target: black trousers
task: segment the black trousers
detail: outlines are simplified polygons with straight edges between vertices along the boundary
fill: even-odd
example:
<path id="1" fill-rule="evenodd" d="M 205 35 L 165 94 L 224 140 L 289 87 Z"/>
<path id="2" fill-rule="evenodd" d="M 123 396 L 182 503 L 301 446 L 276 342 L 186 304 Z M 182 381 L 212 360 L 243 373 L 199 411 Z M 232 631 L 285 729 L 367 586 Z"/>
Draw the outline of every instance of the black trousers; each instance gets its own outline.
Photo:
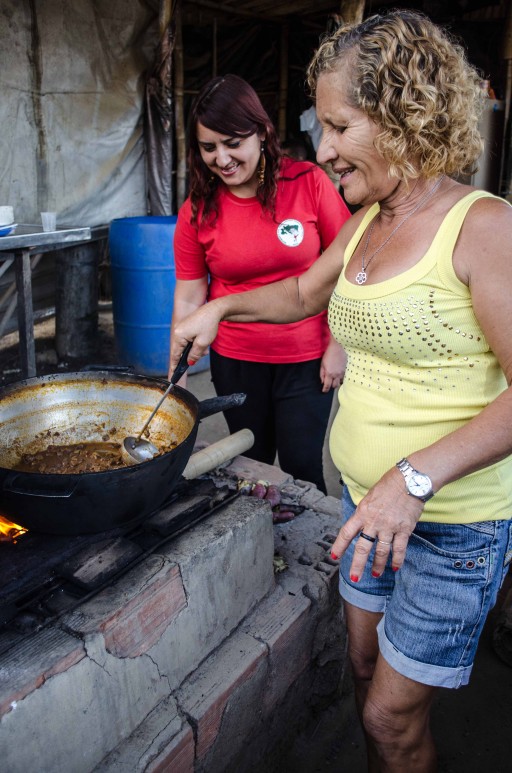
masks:
<path id="1" fill-rule="evenodd" d="M 280 467 L 295 478 L 313 482 L 324 494 L 326 490 L 323 476 L 322 453 L 333 397 L 333 390 L 323 394 L 320 378 L 320 359 L 290 364 L 272 364 L 243 361 L 225 357 L 210 350 L 210 364 L 213 383 L 218 396 L 244 391 L 248 397 L 242 406 L 228 410 L 224 415 L 231 433 L 247 427 L 255 434 L 255 444 L 245 455 L 252 459 L 273 465 L 277 454 Z"/>

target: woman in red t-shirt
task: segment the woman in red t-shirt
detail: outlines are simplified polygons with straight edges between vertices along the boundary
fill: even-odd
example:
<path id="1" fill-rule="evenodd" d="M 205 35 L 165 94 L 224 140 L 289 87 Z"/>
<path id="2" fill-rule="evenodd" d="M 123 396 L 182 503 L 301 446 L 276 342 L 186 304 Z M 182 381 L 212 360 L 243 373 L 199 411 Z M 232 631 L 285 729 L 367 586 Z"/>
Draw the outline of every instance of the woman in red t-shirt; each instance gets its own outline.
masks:
<path id="1" fill-rule="evenodd" d="M 334 238 L 350 213 L 337 190 L 324 172 L 313 163 L 283 157 L 276 132 L 253 87 L 234 74 L 212 79 L 200 92 L 191 110 L 189 144 L 190 195 L 180 210 L 174 238 L 176 277 L 172 327 L 208 300 L 251 289 L 305 272 Z M 341 384 L 345 362 L 343 350 L 330 336 L 324 313 L 297 323 L 280 325 L 222 322 L 210 352 L 211 375 L 217 394 L 247 393 L 245 404 L 224 414 L 231 433 L 247 426 L 255 434 L 255 443 L 247 456 L 272 465 L 277 451 L 280 467 L 297 479 L 312 481 L 325 493 L 322 465 L 322 450 L 332 403 L 332 390 Z"/>

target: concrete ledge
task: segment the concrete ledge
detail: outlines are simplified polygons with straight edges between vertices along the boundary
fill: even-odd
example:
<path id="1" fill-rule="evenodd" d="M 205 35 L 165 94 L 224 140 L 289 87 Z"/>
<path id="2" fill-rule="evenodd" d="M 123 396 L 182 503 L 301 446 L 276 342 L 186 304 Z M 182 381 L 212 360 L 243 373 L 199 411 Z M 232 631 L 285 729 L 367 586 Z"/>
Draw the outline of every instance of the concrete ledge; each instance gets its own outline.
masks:
<path id="1" fill-rule="evenodd" d="M 178 713 L 176 702 L 172 696 L 161 702 L 158 706 L 134 732 L 131 736 L 94 768 L 94 773 L 133 773 L 144 770 L 148 773 L 169 773 L 193 773 L 195 749 L 192 728 Z"/>
<path id="2" fill-rule="evenodd" d="M 71 773 L 88 773 L 122 740 L 130 735 L 144 717 L 169 694 L 169 684 L 148 656 L 119 659 L 105 652 L 103 637 L 99 634 L 91 634 L 82 641 L 75 639 L 74 646 L 81 648 L 87 655 L 70 667 L 48 678 L 16 704 L 15 710 L 2 717 L 0 728 L 2 752 L 2 769 L 14 773 L 25 773 L 36 768 L 41 771 L 65 771 Z M 51 658 L 51 648 L 43 651 L 47 658 Z"/>
<path id="3" fill-rule="evenodd" d="M 274 545 L 271 512 L 267 504 L 247 497 L 239 497 L 235 502 L 180 537 L 167 546 L 165 553 L 166 559 L 179 565 L 188 604 L 172 622 L 150 653 L 168 679 L 172 688 L 179 686 L 187 676 L 235 630 L 240 623 L 274 587 L 273 562 Z"/>
<path id="4" fill-rule="evenodd" d="M 237 744 L 233 743 L 233 732 L 238 739 L 248 733 L 260 711 L 260 695 L 266 670 L 265 659 L 268 651 L 264 645 L 242 632 L 236 632 L 182 685 L 176 694 L 178 704 L 195 729 L 196 749 L 196 761 L 202 768 L 209 753 L 215 745 L 215 755 L 211 755 L 205 769 L 209 771 L 221 770 L 220 764 L 225 765 L 237 750 Z M 229 720 L 226 710 L 229 701 L 231 718 L 235 720 L 234 726 Z"/>
<path id="5" fill-rule="evenodd" d="M 39 688 L 50 678 L 69 669 L 86 657 L 86 650 L 81 641 L 60 630 L 43 630 L 27 641 L 19 644 L 18 649 L 8 653 L 2 660 L 2 666 L 0 670 L 0 718 L 17 708 L 17 703 Z"/>
<path id="6" fill-rule="evenodd" d="M 148 651 L 160 638 L 167 627 L 186 605 L 186 598 L 179 568 L 176 564 L 171 564 L 160 556 L 151 556 L 113 586 L 101 592 L 89 602 L 84 604 L 74 613 L 64 617 L 63 621 L 67 628 L 83 636 L 96 632 L 103 633 L 106 651 L 117 657 L 135 657 Z"/>
<path id="7" fill-rule="evenodd" d="M 315 616 L 311 612 L 311 601 L 302 593 L 302 582 L 293 582 L 285 589 L 279 586 L 273 594 L 261 604 L 243 625 L 243 629 L 268 646 L 269 674 L 265 690 L 260 700 L 264 714 L 268 715 L 283 698 L 290 686 L 300 674 L 310 664 Z"/>

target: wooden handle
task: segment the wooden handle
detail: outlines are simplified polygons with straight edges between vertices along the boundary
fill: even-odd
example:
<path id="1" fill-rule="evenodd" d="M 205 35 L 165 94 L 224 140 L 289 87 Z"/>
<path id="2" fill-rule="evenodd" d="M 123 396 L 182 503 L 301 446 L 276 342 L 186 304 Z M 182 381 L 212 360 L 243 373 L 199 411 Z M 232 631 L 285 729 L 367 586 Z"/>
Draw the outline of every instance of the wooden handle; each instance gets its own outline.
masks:
<path id="1" fill-rule="evenodd" d="M 208 446 L 192 455 L 189 460 L 182 475 L 187 479 L 193 479 L 203 474 L 212 470 L 238 455 L 243 453 L 253 446 L 254 442 L 254 436 L 251 430 L 247 429 L 243 429 Z"/>

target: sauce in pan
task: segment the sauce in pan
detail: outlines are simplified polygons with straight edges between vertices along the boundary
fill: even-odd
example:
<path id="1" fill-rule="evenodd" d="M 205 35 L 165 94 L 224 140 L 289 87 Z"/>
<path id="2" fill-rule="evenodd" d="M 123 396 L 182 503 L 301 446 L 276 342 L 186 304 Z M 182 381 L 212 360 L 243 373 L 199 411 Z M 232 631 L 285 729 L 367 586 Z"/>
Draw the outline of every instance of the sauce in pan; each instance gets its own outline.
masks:
<path id="1" fill-rule="evenodd" d="M 60 445 L 50 444 L 46 448 L 32 453 L 28 452 L 24 453 L 13 469 L 23 472 L 50 474 L 72 474 L 104 471 L 126 467 L 121 455 L 120 443 L 112 442 L 81 442 L 76 444 Z M 175 441 L 160 449 L 160 454 L 167 453 L 179 444 Z"/>
<path id="2" fill-rule="evenodd" d="M 72 474 L 88 472 L 98 472 L 126 466 L 122 459 L 119 443 L 110 442 L 82 442 L 68 445 L 49 445 L 45 449 L 32 453 L 26 452 L 21 458 L 14 468 L 18 471 L 35 473 L 58 474 Z"/>

